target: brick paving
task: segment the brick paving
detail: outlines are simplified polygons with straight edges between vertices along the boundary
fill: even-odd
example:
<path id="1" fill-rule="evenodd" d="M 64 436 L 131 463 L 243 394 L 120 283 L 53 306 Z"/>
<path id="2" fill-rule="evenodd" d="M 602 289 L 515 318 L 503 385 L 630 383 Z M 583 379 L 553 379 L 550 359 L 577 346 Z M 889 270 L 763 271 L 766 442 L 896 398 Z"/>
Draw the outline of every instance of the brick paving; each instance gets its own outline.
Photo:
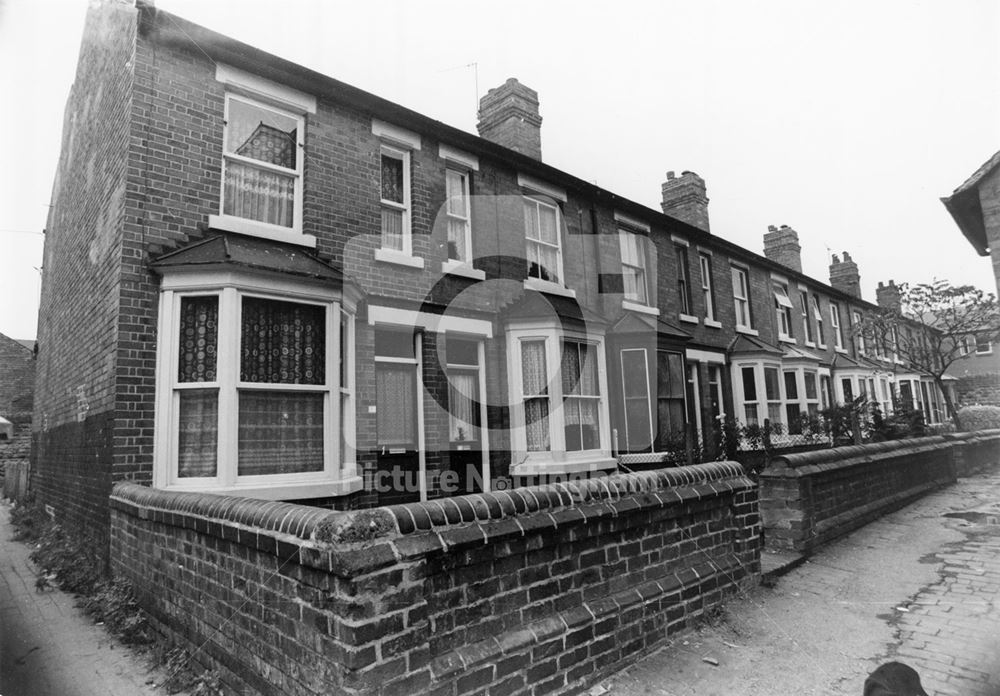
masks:
<path id="1" fill-rule="evenodd" d="M 152 696 L 165 694 L 146 682 L 164 675 L 151 672 L 144 658 L 115 642 L 102 626 L 97 626 L 77 607 L 73 596 L 54 590 L 36 592 L 36 578 L 29 560 L 30 546 L 12 540 L 13 530 L 9 523 L 9 505 L 4 501 L 0 506 L 0 693 L 4 696 Z"/>
<path id="2" fill-rule="evenodd" d="M 1000 503 L 1000 471 L 962 480 L 875 522 L 826 547 L 769 587 L 762 587 L 731 602 L 723 613 L 597 688 L 618 695 L 704 696 L 808 694 L 861 695 L 865 676 L 884 661 L 899 660 L 918 670 L 928 694 L 940 696 L 1000 696 L 1000 528 L 982 514 L 968 519 L 944 517 L 945 513 L 973 510 Z"/>

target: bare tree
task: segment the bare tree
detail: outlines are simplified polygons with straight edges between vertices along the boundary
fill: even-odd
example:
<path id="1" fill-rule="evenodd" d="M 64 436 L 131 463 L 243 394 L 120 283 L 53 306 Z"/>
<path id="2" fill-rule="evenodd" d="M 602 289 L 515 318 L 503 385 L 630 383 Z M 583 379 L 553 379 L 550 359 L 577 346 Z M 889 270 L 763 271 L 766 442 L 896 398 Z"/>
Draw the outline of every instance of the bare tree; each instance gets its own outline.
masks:
<path id="1" fill-rule="evenodd" d="M 953 363 L 968 354 L 969 341 L 975 342 L 976 338 L 993 342 L 1000 338 L 1000 319 L 996 297 L 972 286 L 952 286 L 949 282 L 935 280 L 932 284 L 899 285 L 899 302 L 868 316 L 852 330 L 868 345 L 876 347 L 876 354 L 899 360 L 910 369 L 931 376 L 943 397 L 957 429 L 961 427 L 951 393 L 945 386 L 943 377 Z"/>

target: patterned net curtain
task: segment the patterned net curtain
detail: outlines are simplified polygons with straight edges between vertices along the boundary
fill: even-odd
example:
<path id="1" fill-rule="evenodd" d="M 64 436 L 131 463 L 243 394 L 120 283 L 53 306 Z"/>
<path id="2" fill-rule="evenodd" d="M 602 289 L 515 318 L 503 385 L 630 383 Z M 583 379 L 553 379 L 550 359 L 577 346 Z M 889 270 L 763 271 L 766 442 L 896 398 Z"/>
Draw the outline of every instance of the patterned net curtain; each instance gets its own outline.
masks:
<path id="1" fill-rule="evenodd" d="M 240 476 L 308 472 L 323 470 L 324 440 L 323 423 L 326 395 L 323 391 L 288 391 L 240 389 L 239 396 L 238 471 Z M 325 333 L 325 307 L 257 298 L 245 297 L 242 304 L 240 381 L 247 383 L 325 386 L 326 331 Z"/>
<path id="2" fill-rule="evenodd" d="M 469 371 L 449 370 L 448 375 L 449 386 L 450 440 L 458 441 L 478 440 L 479 415 L 475 405 L 479 398 L 478 391 L 478 373 Z"/>
<path id="3" fill-rule="evenodd" d="M 416 444 L 416 428 L 415 415 L 416 411 L 415 396 L 416 367 L 411 365 L 380 364 L 377 370 L 376 382 L 377 394 L 377 430 L 378 444 L 388 446 L 411 446 Z"/>
<path id="4" fill-rule="evenodd" d="M 522 341 L 521 346 L 522 390 L 524 400 L 527 446 L 527 451 L 547 451 L 551 449 L 548 418 L 549 414 L 549 405 L 545 349 L 545 343 L 541 341 Z"/>
<path id="5" fill-rule="evenodd" d="M 296 174 L 286 174 L 234 159 L 227 159 L 224 196 L 224 214 L 236 216 L 285 227 L 292 227 L 294 223 L 294 199 Z M 235 99 L 229 99 L 226 152 L 293 171 L 297 169 L 297 120 Z"/>
<path id="6" fill-rule="evenodd" d="M 598 409 L 599 393 L 594 345 L 579 342 L 565 341 L 562 346 L 561 376 L 564 399 L 564 423 L 567 451 L 574 451 L 598 449 L 600 445 Z"/>
<path id="7" fill-rule="evenodd" d="M 178 477 L 183 478 L 216 476 L 217 470 L 218 412 L 218 389 L 185 389 L 177 391 L 179 404 L 178 429 Z M 217 380 L 218 310 L 218 296 L 181 298 L 178 361 L 178 383 L 211 383 Z"/>

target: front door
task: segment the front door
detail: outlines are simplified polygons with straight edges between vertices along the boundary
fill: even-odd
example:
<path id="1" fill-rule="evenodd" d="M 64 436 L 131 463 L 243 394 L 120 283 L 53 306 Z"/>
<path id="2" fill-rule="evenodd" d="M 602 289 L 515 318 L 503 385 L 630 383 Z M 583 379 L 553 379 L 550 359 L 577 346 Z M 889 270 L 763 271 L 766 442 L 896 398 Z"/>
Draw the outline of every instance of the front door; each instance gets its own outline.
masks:
<path id="1" fill-rule="evenodd" d="M 482 429 L 482 410 L 480 388 L 482 367 L 480 357 L 481 342 L 457 338 L 448 338 L 446 345 L 450 454 L 449 461 L 455 488 L 451 493 L 457 495 L 482 492 L 490 489 L 484 478 L 484 453 Z"/>
<path id="2" fill-rule="evenodd" d="M 420 501 L 420 475 L 418 402 L 419 394 L 417 338 L 411 331 L 378 328 L 375 338 L 377 439 L 377 462 L 376 487 L 381 505 Z"/>

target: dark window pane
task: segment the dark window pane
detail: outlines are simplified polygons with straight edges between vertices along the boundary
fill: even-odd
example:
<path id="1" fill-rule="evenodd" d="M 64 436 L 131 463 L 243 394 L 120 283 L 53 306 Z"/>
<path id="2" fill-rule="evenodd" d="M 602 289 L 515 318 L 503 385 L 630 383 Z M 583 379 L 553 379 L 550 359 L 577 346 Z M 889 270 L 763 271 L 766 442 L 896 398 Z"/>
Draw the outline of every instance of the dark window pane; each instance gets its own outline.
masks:
<path id="1" fill-rule="evenodd" d="M 396 329 L 384 329 L 380 328 L 375 330 L 375 355 L 381 357 L 390 357 L 415 359 L 415 345 L 413 333 L 411 329 L 400 330 Z"/>
<path id="2" fill-rule="evenodd" d="M 246 297 L 242 305 L 243 311 L 241 333 L 241 381 L 248 382 L 284 384 L 304 384 L 319 385 L 325 383 L 325 308 L 320 306 Z"/>
<path id="3" fill-rule="evenodd" d="M 245 157 L 290 169 L 295 169 L 297 160 L 297 120 L 268 109 L 260 107 L 235 99 L 230 99 L 227 128 L 227 151 Z"/>
<path id="4" fill-rule="evenodd" d="M 743 392 L 743 399 L 750 402 L 757 401 L 755 377 L 755 372 L 753 367 L 743 367 L 742 370 Z"/>
<path id="5" fill-rule="evenodd" d="M 446 344 L 446 360 L 448 364 L 463 365 L 478 365 L 478 343 L 475 341 L 459 339 L 449 338 Z"/>
<path id="6" fill-rule="evenodd" d="M 646 354 L 644 350 L 622 350 L 621 355 L 621 361 L 623 373 L 623 386 L 626 397 L 635 396 L 647 397 L 648 393 L 648 384 L 646 366 Z"/>
<path id="7" fill-rule="evenodd" d="M 764 367 L 765 388 L 766 398 L 769 400 L 780 400 L 780 395 L 778 385 L 778 370 L 775 368 Z"/>
<path id="8" fill-rule="evenodd" d="M 816 374 L 811 372 L 804 372 L 805 384 L 806 399 L 816 399 L 817 397 Z"/>
<path id="9" fill-rule="evenodd" d="M 793 371 L 787 371 L 784 373 L 785 391 L 785 395 L 787 399 L 798 399 L 796 373 Z"/>
<path id="10" fill-rule="evenodd" d="M 403 160 L 396 157 L 383 154 L 381 158 L 381 199 L 400 204 L 404 204 L 404 179 Z"/>

